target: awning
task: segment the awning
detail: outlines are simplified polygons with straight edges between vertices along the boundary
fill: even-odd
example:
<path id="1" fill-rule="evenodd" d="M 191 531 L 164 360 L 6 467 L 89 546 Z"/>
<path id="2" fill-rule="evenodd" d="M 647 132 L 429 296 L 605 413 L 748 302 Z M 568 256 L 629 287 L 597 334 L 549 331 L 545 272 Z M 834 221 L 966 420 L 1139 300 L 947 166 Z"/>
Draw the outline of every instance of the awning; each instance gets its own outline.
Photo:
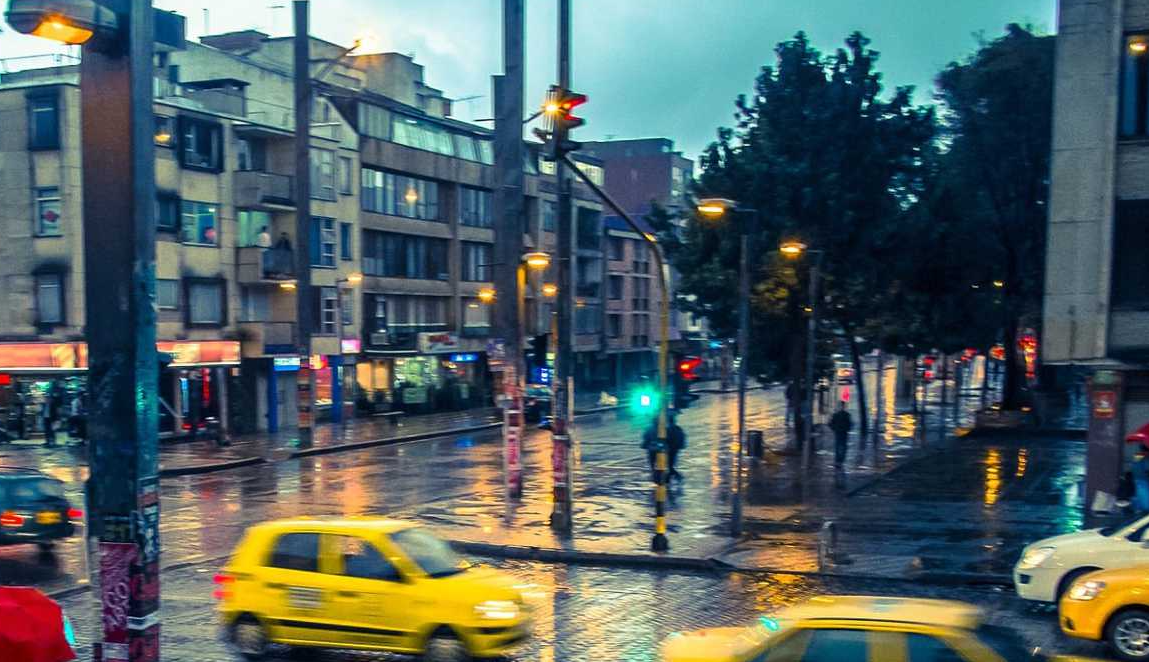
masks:
<path id="1" fill-rule="evenodd" d="M 69 342 L 65 343 L 0 343 L 0 372 L 19 373 L 85 372 L 88 367 L 88 349 L 85 342 Z M 172 357 L 171 367 L 203 367 L 240 365 L 240 345 L 239 341 L 210 340 L 189 342 L 175 341 L 157 341 L 157 352 L 166 353 Z"/>

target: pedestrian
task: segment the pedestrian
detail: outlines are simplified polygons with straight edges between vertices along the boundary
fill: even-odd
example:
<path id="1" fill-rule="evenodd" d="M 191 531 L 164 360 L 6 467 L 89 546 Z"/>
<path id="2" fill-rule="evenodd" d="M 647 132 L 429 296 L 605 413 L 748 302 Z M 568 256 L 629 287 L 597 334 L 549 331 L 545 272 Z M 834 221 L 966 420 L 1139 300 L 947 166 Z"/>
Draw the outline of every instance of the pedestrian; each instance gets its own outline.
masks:
<path id="1" fill-rule="evenodd" d="M 844 463 L 846 458 L 848 443 L 848 435 L 852 427 L 852 418 L 847 410 L 845 402 L 839 402 L 837 411 L 832 416 L 830 420 L 829 425 L 834 434 L 835 442 L 835 466 L 840 468 Z"/>
<path id="2" fill-rule="evenodd" d="M 44 400 L 40 411 L 45 437 L 45 442 L 47 446 L 55 446 L 55 424 L 58 413 L 59 403 L 59 398 L 58 387 L 56 383 L 52 383 L 46 391 Z"/>
<path id="3" fill-rule="evenodd" d="M 785 425 L 792 425 L 794 421 L 795 409 L 795 403 L 797 392 L 796 382 L 792 380 L 787 385 L 785 391 L 786 412 L 785 415 Z"/>
<path id="4" fill-rule="evenodd" d="M 656 465 L 658 452 L 663 449 L 663 442 L 659 439 L 658 432 L 658 417 L 657 415 L 652 418 L 651 423 L 644 432 L 641 446 L 647 453 L 652 478 L 652 482 L 657 483 Z"/>
<path id="5" fill-rule="evenodd" d="M 272 241 L 267 226 L 262 226 L 258 234 L 256 240 L 256 246 L 263 249 L 268 249 L 272 247 Z"/>
<path id="6" fill-rule="evenodd" d="M 672 411 L 668 416 L 667 438 L 668 448 L 668 466 L 669 474 L 667 478 L 667 482 L 676 477 L 681 483 L 683 480 L 683 476 L 676 468 L 676 462 L 681 450 L 685 448 L 687 444 L 686 435 L 684 431 L 677 423 L 675 414 Z"/>
<path id="7" fill-rule="evenodd" d="M 1140 515 L 1149 512 L 1149 452 L 1144 445 L 1139 445 L 1130 468 L 1134 486 L 1134 508 Z"/>

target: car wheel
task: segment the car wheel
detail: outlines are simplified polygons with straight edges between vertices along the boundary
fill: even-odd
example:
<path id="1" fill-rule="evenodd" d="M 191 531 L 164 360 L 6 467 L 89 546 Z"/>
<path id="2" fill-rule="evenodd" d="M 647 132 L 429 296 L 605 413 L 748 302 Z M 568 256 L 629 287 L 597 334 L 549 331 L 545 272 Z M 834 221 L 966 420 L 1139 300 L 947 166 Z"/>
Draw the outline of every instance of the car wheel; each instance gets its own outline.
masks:
<path id="1" fill-rule="evenodd" d="M 1107 628 L 1107 641 L 1114 651 L 1121 659 L 1131 661 L 1140 661 L 1149 659 L 1149 612 L 1137 609 L 1123 611 L 1114 617 Z"/>
<path id="2" fill-rule="evenodd" d="M 424 646 L 423 662 L 468 662 L 471 657 L 465 645 L 454 632 L 444 626 L 435 631 L 427 640 Z"/>
<path id="3" fill-rule="evenodd" d="M 231 644 L 240 655 L 249 660 L 259 660 L 266 656 L 269 648 L 269 640 L 266 629 L 256 618 L 250 615 L 246 615 L 239 618 L 232 626 L 230 636 Z"/>
<path id="4" fill-rule="evenodd" d="M 36 544 L 40 552 L 45 554 L 50 553 L 55 549 L 55 543 L 51 542 L 41 542 Z"/>
<path id="5" fill-rule="evenodd" d="M 1075 581 L 1084 575 L 1099 570 L 1098 568 L 1078 568 L 1066 574 L 1061 580 L 1058 585 L 1054 601 L 1055 605 L 1059 605 L 1061 600 L 1065 594 L 1072 586 Z"/>

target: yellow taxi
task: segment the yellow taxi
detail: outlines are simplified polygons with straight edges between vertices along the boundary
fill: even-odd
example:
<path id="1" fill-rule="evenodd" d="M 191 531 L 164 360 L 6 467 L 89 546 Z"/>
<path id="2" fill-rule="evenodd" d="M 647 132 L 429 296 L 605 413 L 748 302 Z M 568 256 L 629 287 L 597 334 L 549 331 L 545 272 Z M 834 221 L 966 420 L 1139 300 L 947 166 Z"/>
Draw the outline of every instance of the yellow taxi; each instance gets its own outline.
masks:
<path id="1" fill-rule="evenodd" d="M 983 624 L 981 610 L 971 605 L 953 601 L 862 596 L 823 596 L 770 616 L 763 616 L 751 627 L 712 629 L 673 635 L 663 643 L 662 654 L 663 662 L 875 662 L 1017 662 L 1055 659 L 1064 662 L 1083 659 L 1063 657 L 1050 658 L 1027 646 L 1011 630 Z"/>
<path id="2" fill-rule="evenodd" d="M 1104 640 L 1118 657 L 1131 661 L 1149 660 L 1149 566 L 1141 565 L 1127 568 L 1106 570 L 1086 574 L 1073 583 L 1059 604 L 1059 620 L 1063 632 L 1071 636 L 1091 640 Z"/>
<path id="3" fill-rule="evenodd" d="M 475 567 L 456 555 L 446 543 L 414 523 L 372 517 L 344 519 L 294 519 L 269 522 L 249 528 L 228 562 L 214 578 L 224 637 L 244 657 L 255 660 L 266 655 L 272 645 L 332 648 L 417 654 L 436 661 L 505 656 L 530 635 L 531 614 L 510 579 L 493 570 Z"/>

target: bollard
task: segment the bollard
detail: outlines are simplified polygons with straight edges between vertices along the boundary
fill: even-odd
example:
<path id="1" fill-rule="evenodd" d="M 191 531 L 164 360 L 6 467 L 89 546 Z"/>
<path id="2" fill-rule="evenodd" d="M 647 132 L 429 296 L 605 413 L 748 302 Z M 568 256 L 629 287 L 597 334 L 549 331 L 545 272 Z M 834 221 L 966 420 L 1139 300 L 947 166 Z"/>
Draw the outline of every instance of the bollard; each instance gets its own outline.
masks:
<path id="1" fill-rule="evenodd" d="M 838 535 L 836 523 L 832 520 L 828 520 L 823 523 L 819 533 L 818 550 L 818 567 L 820 572 L 824 572 L 828 566 L 834 565 L 834 560 L 836 556 L 836 551 L 838 539 Z"/>
<path id="2" fill-rule="evenodd" d="M 764 443 L 763 432 L 759 430 L 750 430 L 748 433 L 748 447 L 747 451 L 751 457 L 757 460 L 763 459 L 765 452 L 765 447 Z"/>

